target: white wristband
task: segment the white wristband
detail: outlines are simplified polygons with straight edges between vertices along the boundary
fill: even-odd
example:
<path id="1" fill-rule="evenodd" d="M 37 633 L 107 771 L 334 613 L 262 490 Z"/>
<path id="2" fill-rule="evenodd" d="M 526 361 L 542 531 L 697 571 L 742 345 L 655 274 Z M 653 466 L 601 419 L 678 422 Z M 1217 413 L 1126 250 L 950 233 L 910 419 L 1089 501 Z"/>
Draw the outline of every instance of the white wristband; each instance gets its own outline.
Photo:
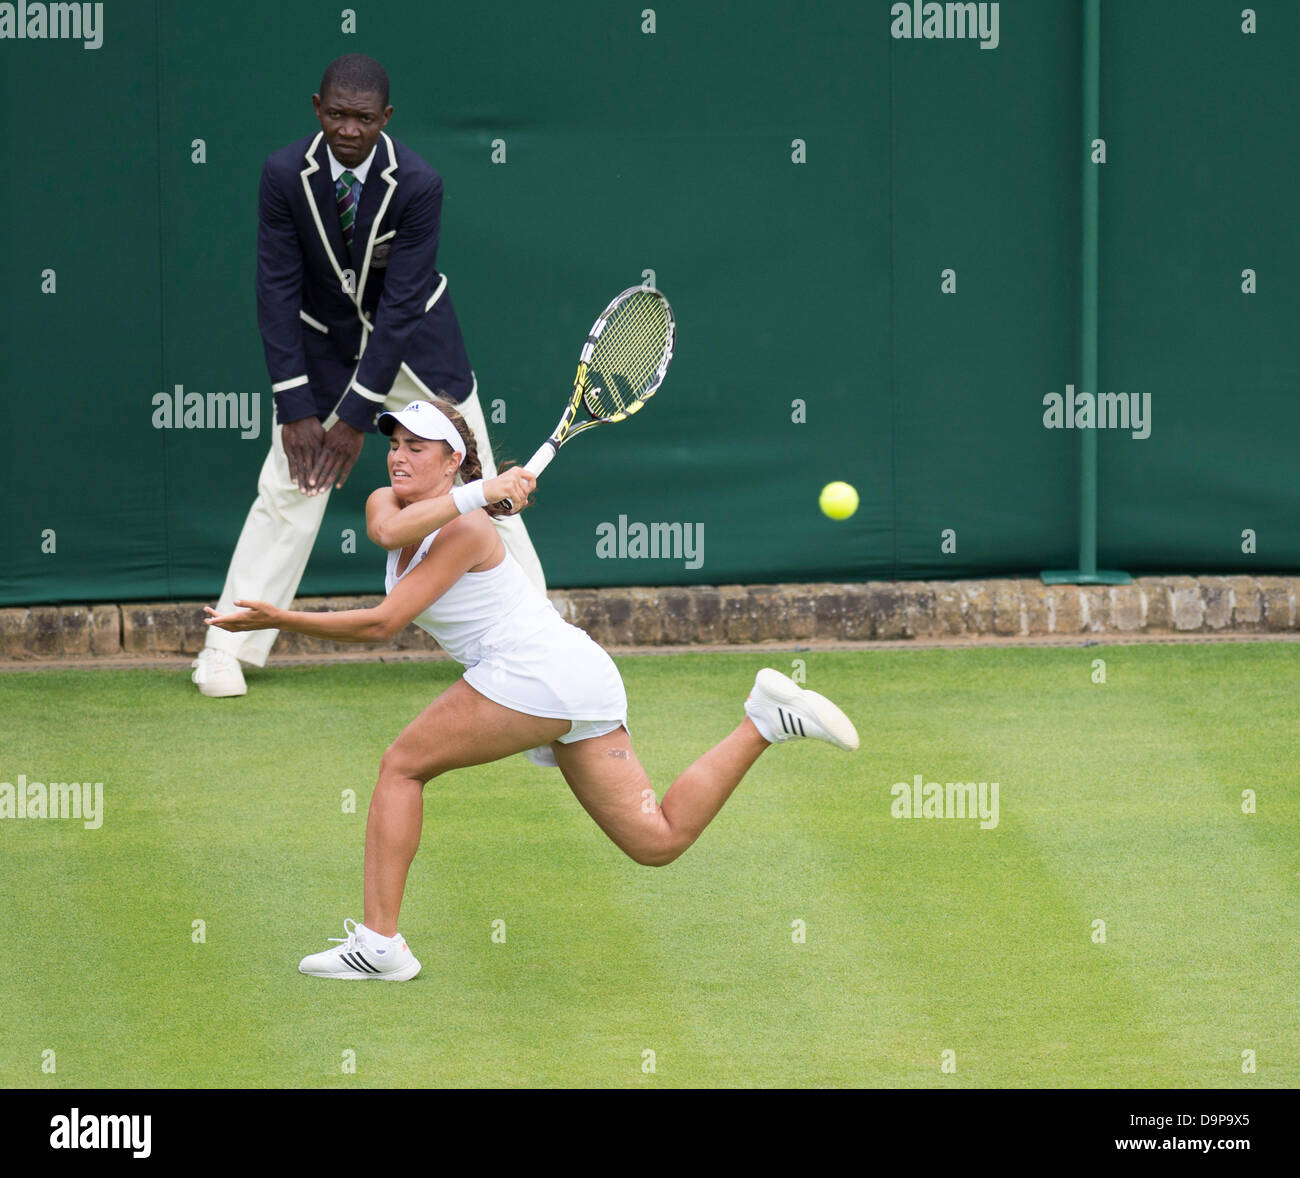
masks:
<path id="1" fill-rule="evenodd" d="M 458 511 L 461 515 L 478 508 L 485 507 L 487 503 L 483 488 L 483 480 L 481 479 L 459 486 L 453 486 L 451 494 Z"/>

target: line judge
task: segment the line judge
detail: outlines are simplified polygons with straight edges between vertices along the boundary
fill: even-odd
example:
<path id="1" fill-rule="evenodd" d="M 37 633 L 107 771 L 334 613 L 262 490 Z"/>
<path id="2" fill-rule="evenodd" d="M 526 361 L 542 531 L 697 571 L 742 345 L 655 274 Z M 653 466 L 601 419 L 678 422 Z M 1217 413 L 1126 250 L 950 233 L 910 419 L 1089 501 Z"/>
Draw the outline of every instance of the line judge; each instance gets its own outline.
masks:
<path id="1" fill-rule="evenodd" d="M 444 396 L 455 403 L 475 434 L 485 479 L 497 474 L 476 386 L 444 276 L 436 270 L 443 188 L 439 172 L 384 130 L 392 115 L 388 76 L 377 60 L 349 54 L 330 63 L 312 100 L 322 131 L 277 151 L 265 161 L 260 185 L 257 284 L 258 317 L 275 404 L 272 446 L 259 477 L 258 492 L 233 554 L 218 608 L 231 613 L 235 599 L 264 601 L 283 609 L 292 603 L 320 528 L 331 489 L 342 487 L 380 410 L 396 411 L 412 400 Z M 244 665 L 263 667 L 279 631 L 228 633 L 212 627 L 191 678 L 206 697 L 245 695 Z M 540 593 L 545 594 L 543 571 L 521 519 L 513 515 L 494 520 L 507 547 Z"/>

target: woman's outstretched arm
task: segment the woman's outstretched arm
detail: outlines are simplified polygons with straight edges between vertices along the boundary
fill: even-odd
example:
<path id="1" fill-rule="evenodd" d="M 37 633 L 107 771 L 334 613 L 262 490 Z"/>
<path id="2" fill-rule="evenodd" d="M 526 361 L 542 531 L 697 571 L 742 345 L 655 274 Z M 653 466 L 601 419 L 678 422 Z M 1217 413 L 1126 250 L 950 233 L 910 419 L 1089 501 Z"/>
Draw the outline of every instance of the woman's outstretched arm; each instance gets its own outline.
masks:
<path id="1" fill-rule="evenodd" d="M 282 629 L 330 640 L 346 642 L 386 642 L 438 599 L 471 568 L 485 560 L 497 542 L 495 529 L 485 515 L 475 512 L 443 528 L 423 561 L 402 578 L 384 600 L 372 608 L 331 612 L 292 611 L 249 599 L 234 602 L 244 611 L 222 615 L 207 605 L 205 624 L 233 632 L 269 629 Z"/>

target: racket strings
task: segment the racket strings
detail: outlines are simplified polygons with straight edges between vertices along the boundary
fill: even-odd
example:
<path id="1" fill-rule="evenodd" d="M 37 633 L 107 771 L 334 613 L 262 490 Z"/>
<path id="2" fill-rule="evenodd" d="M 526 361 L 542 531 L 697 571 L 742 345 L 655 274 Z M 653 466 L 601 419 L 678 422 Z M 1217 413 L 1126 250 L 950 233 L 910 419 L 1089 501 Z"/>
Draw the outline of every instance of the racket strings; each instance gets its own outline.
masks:
<path id="1" fill-rule="evenodd" d="M 638 292 L 615 309 L 595 343 L 587 368 L 587 387 L 584 397 L 588 410 L 594 416 L 607 419 L 622 416 L 653 388 L 662 366 L 668 343 L 668 316 L 660 296 L 647 292 Z"/>

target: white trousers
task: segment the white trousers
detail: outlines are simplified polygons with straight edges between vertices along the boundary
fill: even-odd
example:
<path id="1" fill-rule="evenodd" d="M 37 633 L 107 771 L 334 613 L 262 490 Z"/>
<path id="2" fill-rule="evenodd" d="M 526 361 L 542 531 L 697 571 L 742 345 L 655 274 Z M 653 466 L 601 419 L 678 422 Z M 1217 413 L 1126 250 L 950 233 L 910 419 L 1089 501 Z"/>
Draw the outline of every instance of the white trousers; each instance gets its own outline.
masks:
<path id="1" fill-rule="evenodd" d="M 282 609 L 291 606 L 321 526 L 330 495 L 328 490 L 313 496 L 303 495 L 291 477 L 281 438 L 282 427 L 277 423 L 273 428 L 272 445 L 259 476 L 257 498 L 251 507 L 234 552 L 217 608 L 222 613 L 235 611 L 234 600 L 260 600 Z M 233 633 L 209 627 L 205 647 L 225 651 L 249 665 L 264 667 L 279 630 Z M 542 567 L 520 516 L 493 519 L 505 545 L 543 596 L 546 590 Z M 497 472 L 476 387 L 458 409 L 474 434 L 484 478 L 496 477 Z M 401 370 L 383 407 L 394 412 L 416 399 L 429 399 Z M 384 563 L 378 549 L 372 549 L 376 591 L 383 585 Z M 324 425 L 333 425 L 333 416 Z"/>

